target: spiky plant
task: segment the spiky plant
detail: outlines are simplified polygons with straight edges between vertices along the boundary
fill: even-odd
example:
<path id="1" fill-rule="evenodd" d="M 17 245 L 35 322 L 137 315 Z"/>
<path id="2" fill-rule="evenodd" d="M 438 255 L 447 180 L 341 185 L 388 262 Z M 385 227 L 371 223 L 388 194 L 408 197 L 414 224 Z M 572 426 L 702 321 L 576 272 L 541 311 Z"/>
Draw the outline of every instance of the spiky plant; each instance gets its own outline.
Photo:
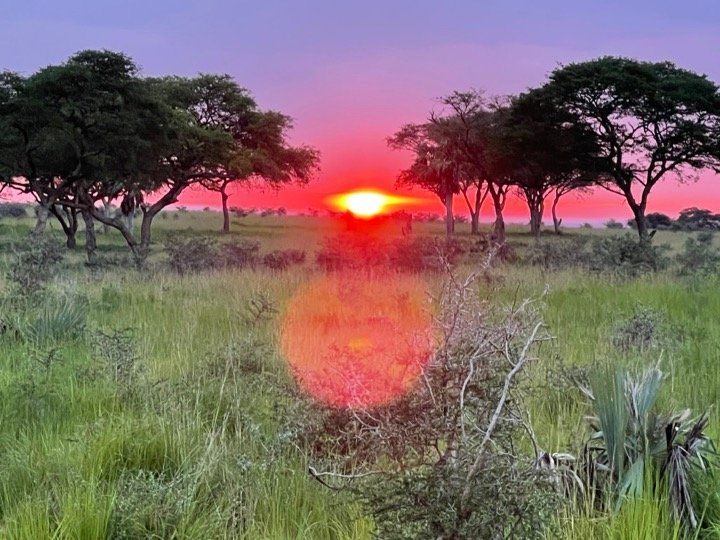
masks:
<path id="1" fill-rule="evenodd" d="M 588 419 L 593 434 L 585 446 L 584 466 L 586 478 L 590 488 L 606 497 L 617 510 L 626 499 L 640 497 L 646 489 L 655 491 L 666 490 L 674 515 L 692 529 L 697 528 L 701 520 L 696 504 L 698 497 L 693 486 L 698 474 L 708 474 L 711 470 L 710 460 L 714 453 L 713 445 L 704 432 L 708 423 L 706 414 L 692 419 L 689 409 L 665 413 L 657 410 L 656 402 L 664 375 L 658 368 L 652 368 L 635 377 L 621 369 L 596 373 L 590 380 L 590 387 L 582 389 L 592 403 L 594 415 Z"/>

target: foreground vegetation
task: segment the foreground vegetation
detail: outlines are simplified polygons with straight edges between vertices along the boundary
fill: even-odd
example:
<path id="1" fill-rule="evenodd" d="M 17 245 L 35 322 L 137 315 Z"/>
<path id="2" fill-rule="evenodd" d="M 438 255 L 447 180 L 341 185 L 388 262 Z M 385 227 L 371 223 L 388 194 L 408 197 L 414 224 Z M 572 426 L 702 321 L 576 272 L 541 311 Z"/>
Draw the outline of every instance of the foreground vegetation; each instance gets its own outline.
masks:
<path id="1" fill-rule="evenodd" d="M 30 280 L 33 263 L 21 262 L 32 222 L 29 218 L 3 220 L 0 225 L 4 269 L 0 380 L 2 407 L 0 445 L 0 536 L 15 538 L 370 538 L 380 523 L 372 498 L 357 492 L 353 482 L 321 482 L 306 471 L 322 464 L 307 433 L 315 433 L 324 411 L 298 390 L 279 350 L 279 322 L 286 304 L 298 287 L 320 272 L 315 258 L 338 225 L 329 219 L 292 216 L 239 219 L 221 242 L 259 241 L 259 263 L 246 268 L 172 268 L 172 237 L 182 230 L 183 239 L 216 237 L 217 215 L 210 212 L 169 213 L 158 221 L 158 246 L 143 273 L 124 260 L 123 241 L 113 233 L 98 235 L 99 266 L 85 267 L 81 253 L 65 254 L 45 282 Z M 655 406 L 664 411 L 689 408 L 697 415 L 710 410 L 706 435 L 718 438 L 720 422 L 712 408 L 718 400 L 720 353 L 720 295 L 714 266 L 688 276 L 675 262 L 635 273 L 598 271 L 570 260 L 585 236 L 607 241 L 623 237 L 623 231 L 579 229 L 538 240 L 511 228 L 508 235 L 515 257 L 491 267 L 473 286 L 473 294 L 494 307 L 513 305 L 525 298 L 539 298 L 539 314 L 553 339 L 541 342 L 516 388 L 540 448 L 549 455 L 580 454 L 588 436 L 585 417 L 593 409 L 577 384 L 590 386 L 597 368 L 637 373 L 657 365 L 666 375 Z M 687 531 L 672 514 L 665 492 L 647 489 L 621 506 L 571 505 L 563 494 L 540 517 L 548 535 L 572 538 L 679 538 Z M 720 526 L 716 490 L 710 482 L 702 505 L 696 505 L 702 526 L 691 533 L 712 536 Z M 658 231 L 654 244 L 670 246 L 663 256 L 669 261 L 686 250 L 687 232 Z M 266 253 L 293 248 L 306 253 L 284 269 L 264 263 Z M 482 257 L 469 252 L 457 261 L 460 275 L 479 267 Z M 441 234 L 442 224 L 424 223 L 414 226 L 416 239 Z M 473 534 L 483 537 L 509 533 L 488 514 L 477 523 L 494 523 L 497 531 L 477 530 Z M 432 292 L 440 289 L 442 275 L 428 268 L 421 273 Z M 527 438 L 518 454 L 533 454 Z M 403 522 L 387 525 L 402 534 Z"/>

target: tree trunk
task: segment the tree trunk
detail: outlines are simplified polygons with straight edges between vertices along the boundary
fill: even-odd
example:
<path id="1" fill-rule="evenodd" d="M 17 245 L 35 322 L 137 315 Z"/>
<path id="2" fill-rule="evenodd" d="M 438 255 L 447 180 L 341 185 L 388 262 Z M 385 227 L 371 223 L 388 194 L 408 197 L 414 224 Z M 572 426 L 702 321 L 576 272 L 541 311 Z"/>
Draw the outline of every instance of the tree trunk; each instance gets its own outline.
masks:
<path id="1" fill-rule="evenodd" d="M 482 203 L 484 199 L 482 195 L 481 185 L 478 185 L 476 190 L 474 210 L 471 210 L 471 235 L 480 235 L 480 216 Z"/>
<path id="2" fill-rule="evenodd" d="M 38 235 L 44 233 L 47 225 L 47 221 L 50 214 L 50 205 L 46 203 L 40 203 L 37 208 L 36 217 L 36 223 L 33 232 L 34 235 Z"/>
<path id="3" fill-rule="evenodd" d="M 226 191 L 226 185 L 221 186 L 221 194 L 223 217 L 223 222 L 222 233 L 230 233 L 230 216 L 228 206 L 228 202 L 229 196 Z"/>
<path id="4" fill-rule="evenodd" d="M 106 217 L 110 218 L 111 216 L 111 203 L 109 198 L 107 198 L 103 200 L 103 212 Z M 102 224 L 103 228 L 103 234 L 107 234 L 109 230 L 109 226 L 106 222 Z"/>
<path id="5" fill-rule="evenodd" d="M 94 220 L 90 212 L 86 209 L 82 210 L 82 215 L 85 226 L 85 248 L 87 259 L 87 263 L 90 265 L 94 265 L 97 263 L 96 252 L 97 247 Z"/>
<path id="6" fill-rule="evenodd" d="M 446 236 L 449 237 L 454 233 L 454 225 L 453 202 L 453 196 L 452 192 L 450 192 L 444 196 L 444 203 L 446 210 L 446 216 L 445 220 L 446 224 Z"/>
<path id="7" fill-rule="evenodd" d="M 492 198 L 495 215 L 495 219 L 493 228 L 492 239 L 496 244 L 504 244 L 506 240 L 505 226 L 503 214 L 505 200 L 503 189 L 502 187 L 495 188 L 489 187 L 490 194 Z"/>
<path id="8" fill-rule="evenodd" d="M 555 234 L 559 235 L 561 232 L 560 227 L 563 219 L 559 219 L 557 215 L 557 206 L 561 195 L 556 191 L 552 206 L 552 215 L 554 230 Z"/>
<path id="9" fill-rule="evenodd" d="M 651 242 L 648 225 L 645 216 L 645 211 L 646 209 L 644 204 L 631 204 L 630 205 L 633 212 L 634 218 L 636 224 L 639 237 L 639 243 L 647 245 Z"/>

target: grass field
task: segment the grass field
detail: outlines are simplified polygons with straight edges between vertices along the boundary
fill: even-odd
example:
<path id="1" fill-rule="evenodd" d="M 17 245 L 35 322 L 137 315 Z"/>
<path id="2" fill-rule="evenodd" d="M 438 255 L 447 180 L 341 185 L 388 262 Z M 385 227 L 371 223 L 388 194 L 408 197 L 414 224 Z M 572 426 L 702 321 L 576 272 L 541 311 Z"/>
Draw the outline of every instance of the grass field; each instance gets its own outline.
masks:
<path id="1" fill-rule="evenodd" d="M 149 272 L 141 274 L 131 268 L 86 269 L 81 247 L 69 255 L 50 285 L 52 297 L 72 296 L 87 306 L 84 333 L 23 340 L 6 332 L 0 338 L 0 537 L 29 539 L 56 538 L 371 538 L 373 523 L 343 492 L 330 491 L 308 475 L 305 451 L 288 443 L 282 414 L 293 407 L 292 394 L 281 390 L 292 381 L 278 347 L 278 317 L 295 290 L 316 273 L 313 253 L 335 229 L 329 219 L 296 216 L 234 219 L 232 237 L 261 241 L 262 251 L 295 247 L 309 252 L 306 264 L 287 271 L 245 270 L 178 276 L 164 268 L 162 240 L 173 233 L 221 238 L 217 212 L 186 212 L 158 219 Z M 575 451 L 587 411 L 580 392 L 547 384 L 548 374 L 606 363 L 630 366 L 653 365 L 659 361 L 668 376 L 662 395 L 663 404 L 711 412 L 709 433 L 720 437 L 720 420 L 714 408 L 720 391 L 720 288 L 715 278 L 681 279 L 669 270 L 624 281 L 573 269 L 548 272 L 530 265 L 506 264 L 493 271 L 502 278 L 478 292 L 493 302 L 511 302 L 514 298 L 539 295 L 547 287 L 542 314 L 554 339 L 543 345 L 531 374 L 531 417 L 541 446 L 548 451 Z M 651 502 L 639 500 L 618 513 L 558 516 L 561 531 L 569 538 L 672 538 L 680 535 L 668 517 Z M 613 328 L 641 305 L 663 315 L 666 332 L 662 346 L 640 352 L 620 350 L 612 344 Z M 0 220 L 0 238 L 4 266 L 10 262 L 13 245 L 23 242 L 33 224 L 26 220 Z M 278 313 L 255 322 L 248 320 L 248 302 L 259 292 L 271 300 Z M 118 234 L 99 234 L 99 252 L 104 255 L 126 253 Z M 678 252 L 687 233 L 660 231 L 655 241 Z M 612 235 L 623 231 L 571 229 L 563 237 L 543 236 L 541 242 L 561 242 L 574 235 Z M 534 241 L 521 227 L 512 226 L 509 240 L 520 253 Z M 443 225 L 416 224 L 415 235 L 441 235 Z M 430 289 L 435 275 L 426 274 Z M 461 236 L 469 226 L 458 224 Z"/>

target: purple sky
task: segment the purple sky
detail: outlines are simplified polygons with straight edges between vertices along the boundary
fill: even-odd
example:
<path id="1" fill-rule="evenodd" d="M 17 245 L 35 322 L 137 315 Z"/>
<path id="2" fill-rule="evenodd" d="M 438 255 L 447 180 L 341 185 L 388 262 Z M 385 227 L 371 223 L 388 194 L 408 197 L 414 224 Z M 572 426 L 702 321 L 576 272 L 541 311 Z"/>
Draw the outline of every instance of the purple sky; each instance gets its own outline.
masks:
<path id="1" fill-rule="evenodd" d="M 537 84 L 558 64 L 610 54 L 653 60 L 670 60 L 720 81 L 720 7 L 716 0 L 596 1 L 407 1 L 205 1 L 131 0 L 123 2 L 67 0 L 63 2 L 1 0 L 0 68 L 29 73 L 84 48 L 104 48 L 128 52 L 149 75 L 227 72 L 253 92 L 261 106 L 281 110 L 296 118 L 294 140 L 318 146 L 322 153 L 322 174 L 310 187 L 261 194 L 237 193 L 235 205 L 265 204 L 299 209 L 321 206 L 324 195 L 364 184 L 391 189 L 396 175 L 408 157 L 386 149 L 384 139 L 403 123 L 424 120 L 435 99 L 456 89 L 481 88 L 492 94 L 515 93 Z M 700 205 L 720 210 L 719 178 L 707 175 L 699 184 L 687 187 L 668 182 L 650 199 L 652 209 L 674 212 L 689 205 Z M 565 212 L 568 217 L 628 216 L 619 197 L 598 194 L 579 201 L 567 201 Z M 212 204 L 215 200 L 195 192 L 185 201 Z"/>

